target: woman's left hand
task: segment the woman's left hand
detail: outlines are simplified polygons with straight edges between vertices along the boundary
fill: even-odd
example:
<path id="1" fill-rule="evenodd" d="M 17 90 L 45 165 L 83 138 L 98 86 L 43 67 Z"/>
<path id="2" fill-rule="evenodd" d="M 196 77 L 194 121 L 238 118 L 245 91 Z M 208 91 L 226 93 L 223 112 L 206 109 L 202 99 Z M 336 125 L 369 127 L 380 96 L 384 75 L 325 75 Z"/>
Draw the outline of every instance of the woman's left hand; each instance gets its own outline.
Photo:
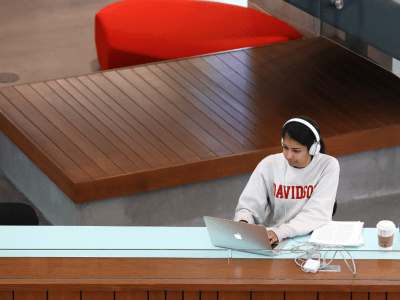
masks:
<path id="1" fill-rule="evenodd" d="M 271 244 L 273 244 L 276 240 L 277 242 L 278 238 L 275 233 L 275 232 L 270 230 L 270 231 L 267 230 L 268 237 L 270 240 Z"/>

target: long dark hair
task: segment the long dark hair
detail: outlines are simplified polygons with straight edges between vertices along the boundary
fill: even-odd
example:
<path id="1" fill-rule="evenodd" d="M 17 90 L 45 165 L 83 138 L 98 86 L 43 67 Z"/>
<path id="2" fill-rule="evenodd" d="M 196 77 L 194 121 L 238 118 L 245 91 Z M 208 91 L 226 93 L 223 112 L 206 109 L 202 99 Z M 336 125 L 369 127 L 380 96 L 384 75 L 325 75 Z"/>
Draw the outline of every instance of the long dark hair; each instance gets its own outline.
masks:
<path id="1" fill-rule="evenodd" d="M 311 129 L 307 126 L 301 123 L 297 122 L 290 122 L 285 125 L 282 129 L 281 134 L 282 138 L 288 133 L 289 137 L 302 145 L 307 147 L 308 151 L 314 142 L 315 142 L 316 138 L 314 134 Z M 317 131 L 319 135 L 320 132 L 319 127 L 315 121 L 307 117 L 301 116 L 296 118 L 302 119 L 310 123 Z M 320 153 L 325 153 L 325 145 L 323 140 L 320 135 L 320 142 L 321 148 Z"/>

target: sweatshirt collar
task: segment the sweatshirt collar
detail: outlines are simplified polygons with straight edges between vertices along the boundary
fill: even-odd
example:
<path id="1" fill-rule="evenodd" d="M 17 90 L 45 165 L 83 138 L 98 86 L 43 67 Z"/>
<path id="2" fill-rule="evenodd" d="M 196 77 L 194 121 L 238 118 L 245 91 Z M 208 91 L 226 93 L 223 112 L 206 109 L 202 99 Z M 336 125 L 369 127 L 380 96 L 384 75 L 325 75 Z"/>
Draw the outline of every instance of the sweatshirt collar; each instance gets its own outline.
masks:
<path id="1" fill-rule="evenodd" d="M 319 153 L 318 155 L 314 156 L 313 157 L 311 161 L 306 167 L 302 168 L 296 168 L 289 165 L 289 164 L 285 157 L 284 160 L 285 158 L 285 163 L 287 167 L 296 172 L 302 172 L 307 171 L 313 168 L 313 167 L 318 159 L 319 159 L 320 155 Z M 282 154 L 283 156 L 283 153 Z"/>

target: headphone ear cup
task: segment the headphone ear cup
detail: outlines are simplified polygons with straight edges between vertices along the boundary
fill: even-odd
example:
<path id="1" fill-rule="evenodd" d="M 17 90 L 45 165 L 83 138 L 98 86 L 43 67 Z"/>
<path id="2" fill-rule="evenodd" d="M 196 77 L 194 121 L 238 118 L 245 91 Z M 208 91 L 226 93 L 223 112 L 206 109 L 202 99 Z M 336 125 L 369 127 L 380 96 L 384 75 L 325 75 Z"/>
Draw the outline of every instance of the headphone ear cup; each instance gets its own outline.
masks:
<path id="1" fill-rule="evenodd" d="M 316 143 L 313 143 L 310 148 L 309 150 L 309 154 L 311 155 L 315 155 L 316 145 Z"/>
<path id="2" fill-rule="evenodd" d="M 283 147 L 283 138 L 281 138 L 281 144 Z"/>
<path id="3" fill-rule="evenodd" d="M 320 143 L 316 142 L 314 142 L 312 146 L 311 146 L 309 150 L 309 154 L 314 156 L 319 154 L 321 148 Z"/>
<path id="4" fill-rule="evenodd" d="M 320 152 L 321 147 L 320 143 L 317 143 L 316 148 L 315 155 L 318 155 Z"/>

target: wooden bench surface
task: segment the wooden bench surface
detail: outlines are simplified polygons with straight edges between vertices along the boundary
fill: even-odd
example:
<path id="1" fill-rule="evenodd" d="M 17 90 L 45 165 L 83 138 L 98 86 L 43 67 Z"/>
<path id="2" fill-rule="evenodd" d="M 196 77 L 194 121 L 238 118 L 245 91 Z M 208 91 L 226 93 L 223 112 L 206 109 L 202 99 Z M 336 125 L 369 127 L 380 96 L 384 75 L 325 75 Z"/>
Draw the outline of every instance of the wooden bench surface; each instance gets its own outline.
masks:
<path id="1" fill-rule="evenodd" d="M 340 156 L 400 145 L 400 78 L 321 36 L 288 42 L 125 68 L 62 79 L 7 87 L 0 90 L 0 130 L 62 190 L 75 203 L 91 201 L 252 172 L 257 164 L 267 155 L 280 152 L 280 129 L 289 118 L 301 115 L 309 116 L 318 122 L 329 155 Z"/>

